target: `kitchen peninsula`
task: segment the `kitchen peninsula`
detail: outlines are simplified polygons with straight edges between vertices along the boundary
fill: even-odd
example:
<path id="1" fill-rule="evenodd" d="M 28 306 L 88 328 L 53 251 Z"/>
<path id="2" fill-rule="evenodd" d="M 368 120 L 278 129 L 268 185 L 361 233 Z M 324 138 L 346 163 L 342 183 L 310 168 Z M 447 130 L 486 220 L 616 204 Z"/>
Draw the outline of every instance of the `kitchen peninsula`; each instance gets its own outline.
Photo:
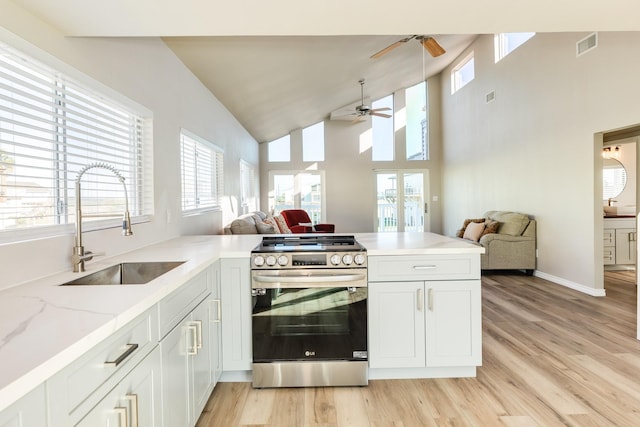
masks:
<path id="1" fill-rule="evenodd" d="M 202 321 L 192 319 L 201 303 L 210 299 L 208 319 L 222 320 L 222 371 L 247 371 L 251 356 L 246 344 L 248 336 L 231 336 L 231 331 L 243 329 L 243 325 L 234 324 L 234 305 L 250 299 L 250 290 L 241 284 L 248 283 L 249 253 L 262 239 L 259 235 L 186 236 L 153 245 L 125 254 L 88 263 L 86 275 L 119 262 L 187 261 L 145 285 L 99 286 L 57 286 L 77 277 L 76 273 L 64 272 L 0 291 L 0 424 L 29 397 L 30 408 L 44 407 L 58 396 L 52 393 L 66 383 L 58 378 L 114 336 L 138 324 L 148 344 L 126 352 L 141 354 L 138 367 L 149 365 L 149 372 L 162 372 L 160 385 L 168 376 L 164 367 L 155 365 L 157 348 L 172 350 L 168 343 L 173 328 L 187 320 L 185 327 L 196 335 L 201 334 Z M 474 376 L 476 366 L 481 364 L 480 259 L 482 248 L 466 242 L 430 233 L 356 234 L 357 240 L 367 248 L 369 263 L 370 300 L 370 365 L 372 378 L 456 376 Z M 391 302 L 411 305 L 423 312 L 426 320 L 398 333 L 391 328 L 408 318 L 387 310 Z M 226 263 L 242 266 L 246 262 L 246 279 L 241 268 L 228 275 L 224 270 Z M 80 422 L 85 415 L 73 415 L 80 410 L 74 407 L 63 415 Z M 406 344 L 390 352 L 387 340 L 400 340 Z M 106 393 L 112 389 L 97 382 L 96 389 L 86 393 Z M 191 419 L 196 420 L 200 410 L 191 408 Z M 406 314 L 406 306 L 397 306 L 392 309 Z M 121 383 L 127 378 L 126 372 L 116 376 Z M 410 355 L 405 351 L 412 346 L 419 350 Z M 451 340 L 452 333 L 464 335 Z M 240 319 L 246 327 L 250 319 Z M 195 362 L 184 362 L 192 369 Z M 90 414 L 92 408 L 88 407 L 82 411 Z M 138 369 L 129 365 L 129 372 Z M 238 284 L 232 279 L 238 274 Z M 198 352 L 194 342 L 192 351 Z"/>

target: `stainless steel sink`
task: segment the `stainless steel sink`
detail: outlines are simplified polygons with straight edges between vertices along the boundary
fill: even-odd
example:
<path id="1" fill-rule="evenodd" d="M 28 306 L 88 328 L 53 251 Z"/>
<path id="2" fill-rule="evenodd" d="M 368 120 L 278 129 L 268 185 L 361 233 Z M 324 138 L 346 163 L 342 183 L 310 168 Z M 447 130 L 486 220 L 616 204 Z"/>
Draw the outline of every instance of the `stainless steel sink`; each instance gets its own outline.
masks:
<path id="1" fill-rule="evenodd" d="M 145 284 L 175 268 L 183 264 L 186 261 L 180 261 L 176 262 L 129 262 L 117 264 L 88 275 L 62 284 L 61 286 L 74 285 L 116 285 Z"/>

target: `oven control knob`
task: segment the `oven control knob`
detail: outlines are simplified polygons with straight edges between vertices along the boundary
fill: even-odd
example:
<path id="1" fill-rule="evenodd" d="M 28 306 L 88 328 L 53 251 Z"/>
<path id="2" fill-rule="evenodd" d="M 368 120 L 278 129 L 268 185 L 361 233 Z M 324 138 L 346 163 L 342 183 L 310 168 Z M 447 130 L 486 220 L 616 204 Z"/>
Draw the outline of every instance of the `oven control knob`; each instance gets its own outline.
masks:
<path id="1" fill-rule="evenodd" d="M 354 260 L 355 264 L 360 265 L 364 264 L 365 260 L 365 256 L 362 254 L 356 254 L 354 258 Z"/>
<path id="2" fill-rule="evenodd" d="M 342 262 L 346 265 L 351 265 L 353 261 L 353 256 L 349 254 L 347 254 L 342 257 Z"/>
<path id="3" fill-rule="evenodd" d="M 277 258 L 278 265 L 282 266 L 286 266 L 288 262 L 288 258 L 284 255 L 282 255 Z"/>
<path id="4" fill-rule="evenodd" d="M 264 265 L 265 261 L 264 257 L 260 255 L 256 255 L 254 259 L 254 265 L 258 266 L 259 267 Z"/>
<path id="5" fill-rule="evenodd" d="M 332 265 L 339 265 L 341 261 L 341 259 L 340 255 L 336 254 L 335 254 L 330 257 L 330 261 Z"/>
<path id="6" fill-rule="evenodd" d="M 273 266 L 275 265 L 277 261 L 275 256 L 271 255 L 270 255 L 266 257 L 266 264 L 269 266 Z"/>

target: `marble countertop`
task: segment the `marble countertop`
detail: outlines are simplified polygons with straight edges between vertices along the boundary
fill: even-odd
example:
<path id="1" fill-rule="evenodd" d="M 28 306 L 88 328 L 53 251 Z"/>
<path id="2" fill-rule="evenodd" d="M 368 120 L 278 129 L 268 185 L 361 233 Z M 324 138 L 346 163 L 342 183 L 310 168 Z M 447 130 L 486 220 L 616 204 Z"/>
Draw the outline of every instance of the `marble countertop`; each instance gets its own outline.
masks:
<path id="1" fill-rule="evenodd" d="M 78 277 L 78 273 L 64 272 L 0 291 L 0 412 L 117 330 L 171 293 L 218 259 L 250 257 L 250 252 L 261 240 L 261 235 L 209 235 L 205 236 L 185 236 L 149 246 L 125 254 L 87 263 L 86 275 L 119 262 L 152 261 L 186 261 L 185 263 L 143 286 L 57 286 Z M 429 233 L 356 233 L 357 240 L 364 245 L 370 255 L 445 254 L 482 253 L 484 248 L 460 240 Z"/>

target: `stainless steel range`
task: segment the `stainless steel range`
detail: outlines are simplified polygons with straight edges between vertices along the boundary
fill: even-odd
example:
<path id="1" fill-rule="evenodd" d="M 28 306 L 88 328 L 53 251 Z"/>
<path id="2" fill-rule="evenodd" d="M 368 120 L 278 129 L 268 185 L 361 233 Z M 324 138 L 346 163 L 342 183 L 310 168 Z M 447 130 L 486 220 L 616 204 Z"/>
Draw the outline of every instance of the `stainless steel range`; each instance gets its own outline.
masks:
<path id="1" fill-rule="evenodd" d="M 290 387 L 368 385 L 367 322 L 367 265 L 366 249 L 355 240 L 354 236 L 334 235 L 267 236 L 252 252 L 252 294 L 254 306 L 252 313 L 253 387 Z"/>

